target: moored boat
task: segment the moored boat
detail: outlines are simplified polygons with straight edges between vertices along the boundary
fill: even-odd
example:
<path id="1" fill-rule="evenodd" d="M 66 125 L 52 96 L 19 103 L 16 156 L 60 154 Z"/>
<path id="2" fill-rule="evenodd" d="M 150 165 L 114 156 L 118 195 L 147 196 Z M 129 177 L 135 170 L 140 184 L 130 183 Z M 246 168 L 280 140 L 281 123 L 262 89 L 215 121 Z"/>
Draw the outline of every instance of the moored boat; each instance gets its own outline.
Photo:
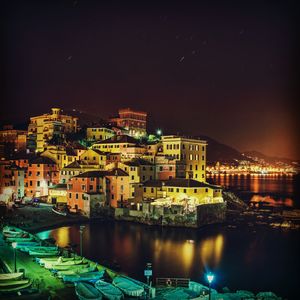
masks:
<path id="1" fill-rule="evenodd" d="M 119 300 L 124 298 L 124 295 L 120 289 L 113 285 L 109 283 L 102 280 L 98 280 L 95 284 L 95 286 L 106 299 L 113 300 Z"/>
<path id="2" fill-rule="evenodd" d="M 45 251 L 29 251 L 29 255 L 32 256 L 38 257 L 42 257 L 57 256 L 59 254 L 57 250 L 55 251 L 56 250 L 47 251 L 43 250 Z"/>
<path id="3" fill-rule="evenodd" d="M 52 211 L 57 214 L 59 215 L 66 216 L 67 216 L 67 213 L 63 211 L 55 210 L 57 209 L 52 208 Z"/>
<path id="4" fill-rule="evenodd" d="M 96 281 L 102 278 L 103 278 L 104 274 L 105 271 L 102 271 L 98 272 L 90 272 L 81 274 L 69 275 L 63 275 L 62 278 L 64 282 L 74 282 L 91 281 Z"/>
<path id="5" fill-rule="evenodd" d="M 102 298 L 102 296 L 100 292 L 94 287 L 90 284 L 84 282 L 80 282 L 76 284 L 75 285 L 75 290 L 77 297 L 81 300 L 101 300 Z"/>
<path id="6" fill-rule="evenodd" d="M 54 268 L 61 266 L 68 266 L 79 265 L 87 263 L 87 262 L 84 261 L 84 259 L 75 259 L 71 260 L 63 261 L 59 259 L 60 260 L 56 261 L 50 262 L 51 261 L 45 262 L 44 267 L 48 269 L 50 269 Z"/>
<path id="7" fill-rule="evenodd" d="M 113 281 L 113 285 L 114 285 L 122 291 L 125 295 L 130 296 L 138 297 L 142 295 L 144 293 L 144 289 L 143 286 L 139 285 L 128 278 L 123 276 L 116 276 Z"/>
<path id="8" fill-rule="evenodd" d="M 66 270 L 58 271 L 56 275 L 60 278 L 65 275 L 71 275 L 82 274 L 96 271 L 97 270 L 96 267 L 98 266 L 94 265 L 95 266 L 87 265 L 79 265 L 79 266 L 72 268 L 68 270 Z"/>
<path id="9" fill-rule="evenodd" d="M 0 274 L 0 282 L 6 282 L 8 281 L 20 279 L 23 275 L 22 271 L 17 273 L 8 273 Z"/>
<path id="10" fill-rule="evenodd" d="M 32 284 L 31 280 L 27 279 L 25 280 L 13 280 L 9 282 L 9 284 L 8 285 L 6 281 L 4 285 L 4 281 L 2 284 L 0 282 L 0 293 L 15 292 L 17 292 L 23 289 L 27 288 Z"/>
<path id="11" fill-rule="evenodd" d="M 29 237 L 9 237 L 8 236 L 7 241 L 12 243 L 15 242 L 30 242 L 35 240 L 35 238 L 31 235 L 27 236 Z"/>
<path id="12" fill-rule="evenodd" d="M 61 262 L 70 261 L 81 258 L 82 257 L 71 257 L 71 258 L 59 256 L 54 256 L 56 257 L 39 258 L 36 259 L 36 260 L 39 264 L 44 265 L 46 263 L 53 263 L 57 262 L 57 263 Z"/>
<path id="13" fill-rule="evenodd" d="M 18 249 L 23 249 L 24 247 L 33 246 L 39 246 L 39 243 L 37 242 L 30 241 L 28 242 L 15 242 L 15 248 Z"/>

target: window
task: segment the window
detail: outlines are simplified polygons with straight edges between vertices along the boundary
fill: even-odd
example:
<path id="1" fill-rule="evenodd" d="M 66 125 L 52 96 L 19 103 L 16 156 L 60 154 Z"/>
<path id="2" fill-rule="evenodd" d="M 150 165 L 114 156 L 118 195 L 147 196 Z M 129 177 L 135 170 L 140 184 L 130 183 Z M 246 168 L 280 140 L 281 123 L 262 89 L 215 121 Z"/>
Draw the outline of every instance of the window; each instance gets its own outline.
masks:
<path id="1" fill-rule="evenodd" d="M 195 165 L 195 170 L 198 170 L 198 165 Z"/>
<path id="2" fill-rule="evenodd" d="M 204 154 L 202 157 L 202 160 L 205 160 Z"/>
<path id="3" fill-rule="evenodd" d="M 69 198 L 72 198 L 72 193 L 69 193 Z"/>
<path id="4" fill-rule="evenodd" d="M 95 178 L 91 177 L 91 181 L 94 181 Z"/>
<path id="5" fill-rule="evenodd" d="M 197 189 L 194 189 L 194 193 L 197 193 Z"/>
<path id="6" fill-rule="evenodd" d="M 208 193 L 208 188 L 206 188 L 205 191 L 205 193 Z"/>
<path id="7" fill-rule="evenodd" d="M 111 199 L 114 199 L 114 194 L 111 194 Z"/>
<path id="8" fill-rule="evenodd" d="M 187 190 L 185 189 L 183 189 L 183 191 L 185 194 Z"/>
<path id="9" fill-rule="evenodd" d="M 151 188 L 151 193 L 154 193 L 154 188 Z"/>
<path id="10" fill-rule="evenodd" d="M 93 157 L 94 162 L 96 159 L 96 157 Z"/>
<path id="11" fill-rule="evenodd" d="M 91 191 L 93 190 L 93 185 L 89 185 L 90 192 Z"/>
<path id="12" fill-rule="evenodd" d="M 76 193 L 76 199 L 78 199 L 78 193 Z"/>
<path id="13" fill-rule="evenodd" d="M 190 165 L 190 170 L 192 170 L 192 165 Z"/>
<path id="14" fill-rule="evenodd" d="M 202 165 L 202 170 L 204 170 L 204 165 Z"/>
<path id="15" fill-rule="evenodd" d="M 30 187 L 31 186 L 33 185 L 31 180 L 29 183 Z"/>
<path id="16" fill-rule="evenodd" d="M 179 188 L 177 188 L 176 190 L 177 194 L 179 192 Z"/>
<path id="17" fill-rule="evenodd" d="M 193 155 L 191 153 L 189 156 L 189 160 L 193 160 Z"/>
<path id="18" fill-rule="evenodd" d="M 131 177 L 131 178 L 133 181 L 135 177 L 134 176 L 133 174 Z"/>
<path id="19" fill-rule="evenodd" d="M 82 199 L 85 200 L 84 194 L 82 194 Z"/>
<path id="20" fill-rule="evenodd" d="M 82 190 L 85 191 L 85 185 L 82 185 Z"/>
<path id="21" fill-rule="evenodd" d="M 163 171 L 163 167 L 161 165 L 159 168 L 160 171 Z"/>
<path id="22" fill-rule="evenodd" d="M 146 191 L 146 187 L 145 186 L 143 190 L 144 190 L 145 193 Z"/>
<path id="23" fill-rule="evenodd" d="M 38 172 L 37 171 L 36 176 L 40 176 L 40 172 Z"/>

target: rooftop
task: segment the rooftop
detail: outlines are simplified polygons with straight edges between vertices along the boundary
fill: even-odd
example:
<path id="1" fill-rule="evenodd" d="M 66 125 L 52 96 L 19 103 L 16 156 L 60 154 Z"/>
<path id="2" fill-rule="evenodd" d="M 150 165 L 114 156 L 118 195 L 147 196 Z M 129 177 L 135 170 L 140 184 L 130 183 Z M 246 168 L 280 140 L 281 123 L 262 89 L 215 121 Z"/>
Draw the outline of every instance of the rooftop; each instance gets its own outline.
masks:
<path id="1" fill-rule="evenodd" d="M 145 182 L 143 186 L 154 187 L 162 187 L 162 186 L 179 187 L 196 188 L 205 187 L 215 189 L 219 189 L 222 187 L 214 185 L 213 185 L 206 183 L 197 181 L 192 179 L 178 178 L 173 178 L 175 179 L 165 180 L 150 180 Z"/>

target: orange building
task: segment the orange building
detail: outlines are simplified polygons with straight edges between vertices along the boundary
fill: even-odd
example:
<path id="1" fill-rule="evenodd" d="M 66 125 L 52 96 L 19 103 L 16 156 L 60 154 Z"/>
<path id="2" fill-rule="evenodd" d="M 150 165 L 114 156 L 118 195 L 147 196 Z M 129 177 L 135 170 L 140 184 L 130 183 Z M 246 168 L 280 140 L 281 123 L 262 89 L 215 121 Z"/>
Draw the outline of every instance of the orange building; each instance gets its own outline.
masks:
<path id="1" fill-rule="evenodd" d="M 148 133 L 146 132 L 147 122 L 147 113 L 145 112 L 132 110 L 131 108 L 126 108 L 124 109 L 119 109 L 119 116 L 114 118 L 110 118 L 110 122 L 116 125 L 124 128 L 128 130 L 130 136 L 139 137 L 144 136 Z"/>
<path id="2" fill-rule="evenodd" d="M 130 192 L 129 177 L 128 173 L 119 168 L 116 168 L 112 170 L 108 172 L 109 173 L 105 176 L 109 179 L 108 191 L 108 195 L 109 201 L 110 206 L 115 208 L 118 207 L 122 206 L 126 203 L 130 196 Z"/>
<path id="3" fill-rule="evenodd" d="M 39 156 L 29 161 L 27 172 L 25 180 L 25 195 L 28 197 L 48 197 L 48 188 L 53 184 L 57 184 L 59 181 L 59 173 L 56 165 L 54 161 L 46 157 Z"/>
<path id="4" fill-rule="evenodd" d="M 14 199 L 23 197 L 24 195 L 24 178 L 25 170 L 22 168 L 13 163 L 5 162 L 1 162 L 0 165 L 0 193 L 2 200 Z"/>
<path id="5" fill-rule="evenodd" d="M 70 210 L 78 212 L 90 218 L 93 214 L 93 210 L 100 206 L 104 206 L 106 203 L 106 180 L 105 175 L 108 173 L 105 171 L 89 171 L 73 177 L 69 179 L 67 190 L 67 204 Z"/>

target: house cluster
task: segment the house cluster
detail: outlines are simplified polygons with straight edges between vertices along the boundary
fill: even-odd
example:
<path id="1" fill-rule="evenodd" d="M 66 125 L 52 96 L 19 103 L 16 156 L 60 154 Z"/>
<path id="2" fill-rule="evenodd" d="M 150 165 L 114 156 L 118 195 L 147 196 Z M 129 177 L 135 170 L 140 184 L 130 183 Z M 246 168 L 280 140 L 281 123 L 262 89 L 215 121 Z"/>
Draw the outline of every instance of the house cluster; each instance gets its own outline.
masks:
<path id="1" fill-rule="evenodd" d="M 51 112 L 40 116 L 32 117 L 27 132 L 4 128 L 0 133 L 1 149 L 0 154 L 2 158 L 0 166 L 0 200 L 6 201 L 23 198 L 38 198 L 58 206 L 66 206 L 72 212 L 78 212 L 88 217 L 94 217 L 102 207 L 111 207 L 117 210 L 124 208 L 130 209 L 140 212 L 149 213 L 156 209 L 178 207 L 183 211 L 189 212 L 204 204 L 212 204 L 223 203 L 221 187 L 208 184 L 206 180 L 206 156 L 207 142 L 198 139 L 172 135 L 163 136 L 158 134 L 151 137 L 147 135 L 147 113 L 130 109 L 120 109 L 118 116 L 110 119 L 104 124 L 89 126 L 84 130 L 85 136 L 84 141 L 76 139 L 76 133 L 83 130 L 79 127 L 78 118 L 66 115 L 58 108 L 52 108 Z M 7 146 L 11 147 L 8 155 L 4 155 Z"/>

